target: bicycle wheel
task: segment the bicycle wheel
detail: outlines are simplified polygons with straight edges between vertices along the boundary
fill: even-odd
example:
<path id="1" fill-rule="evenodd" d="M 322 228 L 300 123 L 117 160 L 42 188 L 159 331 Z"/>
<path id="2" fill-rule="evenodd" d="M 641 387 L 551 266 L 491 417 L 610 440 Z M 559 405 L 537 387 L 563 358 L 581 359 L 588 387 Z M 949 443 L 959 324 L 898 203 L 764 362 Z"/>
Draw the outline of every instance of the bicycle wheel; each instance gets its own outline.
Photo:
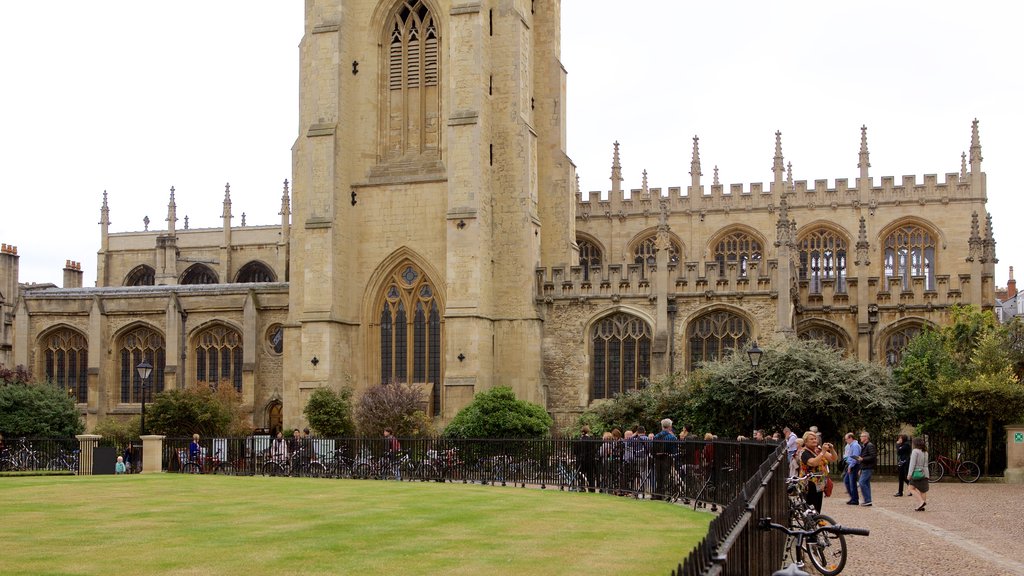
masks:
<path id="1" fill-rule="evenodd" d="M 227 462 L 222 462 L 213 467 L 212 473 L 216 475 L 233 475 L 233 468 L 231 464 Z"/>
<path id="2" fill-rule="evenodd" d="M 324 477 L 326 476 L 326 468 L 323 463 L 319 462 L 310 462 L 308 469 L 308 475 L 315 478 Z"/>
<path id="3" fill-rule="evenodd" d="M 521 482 L 523 479 L 528 483 L 536 483 L 539 479 L 541 475 L 541 468 L 540 463 L 532 459 L 526 459 L 520 463 L 520 470 L 522 474 Z"/>
<path id="4" fill-rule="evenodd" d="M 418 468 L 419 477 L 425 481 L 443 481 L 443 477 L 437 467 L 432 462 L 422 462 Z"/>
<path id="5" fill-rule="evenodd" d="M 929 477 L 929 482 L 932 483 L 940 481 L 944 474 L 945 470 L 941 463 L 937 461 L 932 461 L 928 463 Z"/>
<path id="6" fill-rule="evenodd" d="M 277 470 L 278 466 L 274 461 L 269 461 L 264 463 L 261 469 L 262 476 L 277 476 Z"/>
<path id="7" fill-rule="evenodd" d="M 199 464 L 194 462 L 190 462 L 184 467 L 183 471 L 188 474 L 201 474 L 202 470 Z"/>
<path id="8" fill-rule="evenodd" d="M 803 548 L 805 553 L 809 558 L 812 564 L 823 576 L 836 576 L 844 569 L 847 558 L 847 546 L 844 535 L 825 532 L 821 532 L 812 540 L 805 541 Z M 819 514 L 814 517 L 814 526 L 829 525 L 836 525 L 835 521 L 829 516 Z"/>
<path id="9" fill-rule="evenodd" d="M 371 468 L 368 463 L 363 462 L 356 465 L 352 468 L 351 476 L 355 479 L 368 479 L 371 474 Z"/>
<path id="10" fill-rule="evenodd" d="M 974 483 L 980 478 L 981 472 L 980 467 L 974 462 L 964 460 L 966 461 L 961 462 L 956 471 L 957 477 L 961 482 L 968 483 Z"/>

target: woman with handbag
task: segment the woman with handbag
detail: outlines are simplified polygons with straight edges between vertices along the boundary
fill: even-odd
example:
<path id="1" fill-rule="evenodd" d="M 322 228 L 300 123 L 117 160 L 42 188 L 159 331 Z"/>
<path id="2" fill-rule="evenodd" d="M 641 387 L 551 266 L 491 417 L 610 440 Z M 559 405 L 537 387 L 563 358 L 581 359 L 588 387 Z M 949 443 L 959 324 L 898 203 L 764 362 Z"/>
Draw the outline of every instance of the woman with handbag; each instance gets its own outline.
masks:
<path id="1" fill-rule="evenodd" d="M 927 494 L 929 486 L 928 455 L 924 439 L 920 437 L 915 437 L 912 443 L 913 449 L 910 457 L 908 469 L 907 479 L 909 483 L 909 490 L 918 502 L 915 511 L 924 511 L 927 503 Z"/>

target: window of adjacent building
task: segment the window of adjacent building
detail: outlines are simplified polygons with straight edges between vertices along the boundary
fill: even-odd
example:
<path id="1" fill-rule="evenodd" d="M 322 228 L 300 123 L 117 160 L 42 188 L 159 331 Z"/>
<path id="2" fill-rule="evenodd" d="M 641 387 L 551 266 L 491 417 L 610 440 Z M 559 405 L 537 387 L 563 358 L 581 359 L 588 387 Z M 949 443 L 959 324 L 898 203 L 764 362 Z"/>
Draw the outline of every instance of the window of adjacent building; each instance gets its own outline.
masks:
<path id="1" fill-rule="evenodd" d="M 132 270 L 127 276 L 124 283 L 125 286 L 151 286 L 155 284 L 155 269 L 147 265 L 139 265 Z"/>
<path id="2" fill-rule="evenodd" d="M 724 359 L 735 350 L 742 348 L 750 338 L 750 326 L 746 319 L 729 311 L 717 310 L 703 315 L 692 321 L 688 327 L 690 367 L 694 369 L 699 368 L 703 363 Z"/>
<path id="3" fill-rule="evenodd" d="M 142 383 L 136 368 L 144 359 L 153 367 L 150 378 L 146 382 L 148 390 L 146 396 L 147 401 L 151 400 L 153 395 L 164 390 L 165 352 L 165 341 L 162 335 L 147 327 L 139 327 L 125 334 L 120 341 L 120 402 L 125 403 L 134 403 L 141 402 L 143 392 Z"/>
<path id="4" fill-rule="evenodd" d="M 743 231 L 736 231 L 726 235 L 719 239 L 714 248 L 714 260 L 719 264 L 719 277 L 725 277 L 726 273 L 727 263 L 734 262 L 739 263 L 739 277 L 746 277 L 748 265 L 751 261 L 758 261 L 762 259 L 763 249 L 760 241 Z"/>
<path id="5" fill-rule="evenodd" d="M 589 240 L 583 239 L 578 239 L 577 243 L 579 248 L 579 264 L 582 268 L 584 280 L 590 280 L 591 267 L 598 267 L 602 265 L 602 255 L 599 247 Z"/>
<path id="6" fill-rule="evenodd" d="M 236 282 L 241 283 L 253 283 L 276 282 L 276 277 L 273 272 L 265 263 L 254 261 L 246 264 L 240 269 L 236 277 Z"/>
<path id="7" fill-rule="evenodd" d="M 196 383 L 207 383 L 211 388 L 215 389 L 222 385 L 231 385 L 239 393 L 242 389 L 242 342 L 240 334 L 234 329 L 221 325 L 215 325 L 204 330 L 195 337 L 195 367 Z"/>
<path id="8" fill-rule="evenodd" d="M 592 350 L 592 390 L 591 399 L 611 398 L 622 393 L 642 388 L 650 376 L 651 352 L 651 329 L 648 323 L 638 317 L 625 313 L 617 313 L 602 319 L 595 324 L 591 332 Z"/>
<path id="9" fill-rule="evenodd" d="M 62 328 L 49 333 L 43 340 L 43 353 L 45 365 L 44 369 L 46 379 L 61 389 L 65 391 L 79 403 L 87 402 L 88 347 L 86 338 L 81 334 L 68 328 Z"/>
<path id="10" fill-rule="evenodd" d="M 284 340 L 284 332 L 282 324 L 274 324 L 267 330 L 267 346 L 272 355 L 281 355 L 283 352 Z"/>
<path id="11" fill-rule="evenodd" d="M 208 266 L 204 264 L 194 264 L 185 270 L 181 277 L 180 284 L 185 285 L 210 284 L 214 284 L 218 283 L 218 278 L 216 273 Z"/>
<path id="12" fill-rule="evenodd" d="M 817 325 L 812 325 L 800 330 L 798 334 L 799 338 L 805 340 L 815 340 L 820 341 L 835 349 L 842 351 L 846 350 L 846 337 L 838 330 L 827 326 Z"/>
<path id="13" fill-rule="evenodd" d="M 398 268 L 391 276 L 378 309 L 381 383 L 432 383 L 433 414 L 440 414 L 440 390 L 442 343 L 442 312 L 431 281 L 414 264 L 406 263 Z"/>
<path id="14" fill-rule="evenodd" d="M 890 233 L 883 242 L 884 250 L 884 273 L 886 278 L 900 278 L 902 291 L 911 291 L 910 277 L 924 277 L 925 290 L 934 290 L 935 238 L 935 234 L 919 225 L 903 225 Z"/>
<path id="15" fill-rule="evenodd" d="M 886 365 L 891 368 L 896 366 L 901 362 L 903 352 L 910 340 L 922 332 L 920 325 L 907 325 L 890 333 L 885 341 L 885 355 Z"/>
<path id="16" fill-rule="evenodd" d="M 426 154 L 438 155 L 439 149 L 440 87 L 440 38 L 434 16 L 421 0 L 407 0 L 400 3 L 395 13 L 388 21 L 387 28 L 385 68 L 385 104 L 382 108 L 383 118 L 384 156 L 388 161 Z"/>
<path id="17" fill-rule="evenodd" d="M 846 239 L 832 230 L 825 228 L 820 228 L 811 231 L 802 236 L 798 242 L 799 256 L 799 269 L 800 279 L 808 281 L 808 289 L 811 294 L 820 294 L 822 289 L 822 282 L 828 280 L 835 281 L 835 292 L 840 293 L 846 293 L 846 277 L 847 243 Z"/>

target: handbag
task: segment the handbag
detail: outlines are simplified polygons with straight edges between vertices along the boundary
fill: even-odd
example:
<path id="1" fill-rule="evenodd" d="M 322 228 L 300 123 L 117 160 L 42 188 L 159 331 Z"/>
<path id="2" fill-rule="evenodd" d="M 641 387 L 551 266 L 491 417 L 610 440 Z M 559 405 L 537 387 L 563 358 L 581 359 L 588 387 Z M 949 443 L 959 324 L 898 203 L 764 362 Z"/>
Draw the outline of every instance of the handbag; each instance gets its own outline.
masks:
<path id="1" fill-rule="evenodd" d="M 915 467 L 915 468 L 911 475 L 911 480 L 920 480 L 926 478 L 922 467 Z"/>
<path id="2" fill-rule="evenodd" d="M 826 477 L 826 481 L 824 489 L 824 495 L 827 497 L 831 497 L 834 486 L 834 482 L 830 477 Z"/>

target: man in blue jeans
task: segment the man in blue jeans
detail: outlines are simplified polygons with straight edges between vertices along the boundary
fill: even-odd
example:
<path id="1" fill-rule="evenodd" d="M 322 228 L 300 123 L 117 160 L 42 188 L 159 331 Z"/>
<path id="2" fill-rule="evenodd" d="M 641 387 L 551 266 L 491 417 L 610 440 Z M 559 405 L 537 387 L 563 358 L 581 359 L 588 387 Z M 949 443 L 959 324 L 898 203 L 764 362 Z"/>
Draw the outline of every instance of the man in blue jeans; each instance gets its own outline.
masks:
<path id="1" fill-rule="evenodd" d="M 861 454 L 858 459 L 861 467 L 860 476 L 858 483 L 863 499 L 862 506 L 872 506 L 871 488 L 870 483 L 873 472 L 877 459 L 877 450 L 874 444 L 870 440 L 870 434 L 866 431 L 860 432 Z"/>
<path id="2" fill-rule="evenodd" d="M 844 437 L 845 446 L 843 458 L 846 467 L 843 474 L 844 485 L 849 495 L 848 505 L 859 505 L 859 497 L 857 485 L 858 475 L 860 468 L 859 458 L 861 454 L 861 447 L 852 432 L 847 432 Z"/>

